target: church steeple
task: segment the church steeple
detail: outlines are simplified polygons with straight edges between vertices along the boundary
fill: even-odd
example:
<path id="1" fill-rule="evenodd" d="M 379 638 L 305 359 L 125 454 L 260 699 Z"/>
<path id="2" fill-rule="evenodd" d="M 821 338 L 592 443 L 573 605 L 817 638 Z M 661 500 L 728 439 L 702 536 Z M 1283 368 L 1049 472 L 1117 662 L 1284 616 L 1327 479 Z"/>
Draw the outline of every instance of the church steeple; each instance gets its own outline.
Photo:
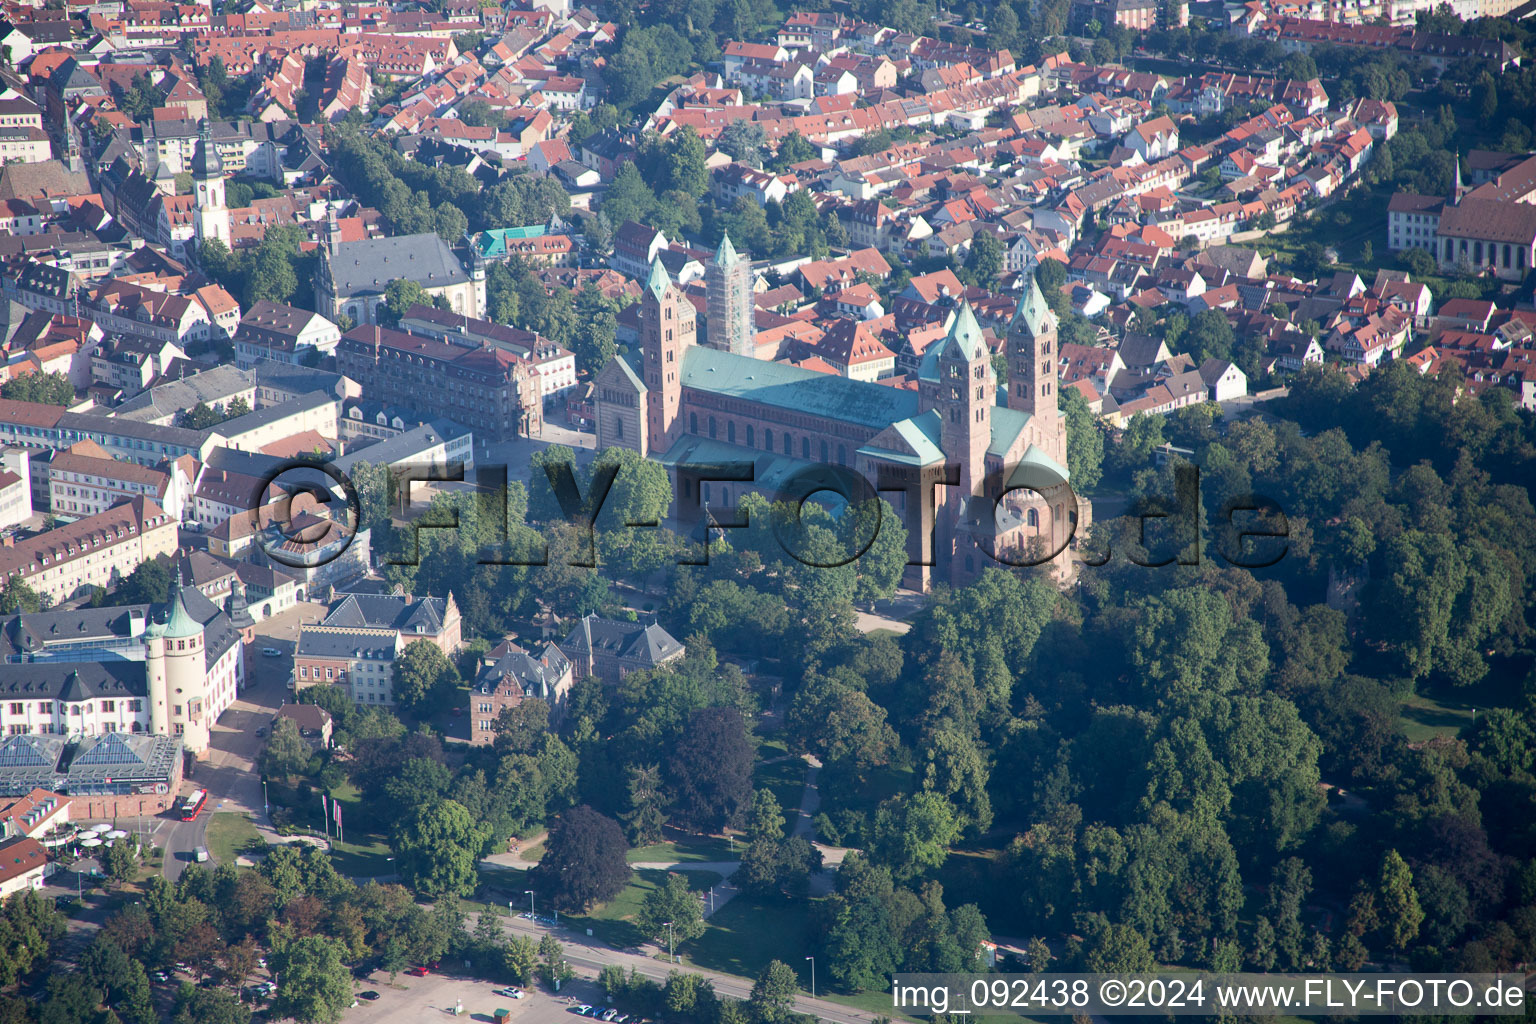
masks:
<path id="1" fill-rule="evenodd" d="M 1009 373 L 1008 408 L 1031 414 L 1030 439 L 1055 460 L 1065 464 L 1065 441 L 1058 406 L 1057 323 L 1039 287 L 1035 275 L 1031 274 L 1025 286 L 1008 331 L 1006 342 Z"/>
<path id="2" fill-rule="evenodd" d="M 194 183 L 195 221 L 196 238 L 199 245 L 213 239 L 218 239 L 227 245 L 230 241 L 230 217 L 226 202 L 224 167 L 216 145 L 212 139 L 211 126 L 206 118 L 199 125 L 199 138 L 195 148 L 191 168 Z"/>
<path id="3" fill-rule="evenodd" d="M 726 233 L 705 271 L 706 301 L 706 341 L 709 347 L 747 356 L 755 355 L 755 325 L 753 308 L 751 267 L 746 258 L 738 254 Z"/>
<path id="4" fill-rule="evenodd" d="M 941 444 L 946 460 L 960 465 L 960 494 L 968 496 L 978 493 L 985 476 L 985 456 L 991 440 L 991 412 L 995 403 L 996 383 L 982 330 L 969 303 L 965 302 L 954 316 L 946 336 L 930 348 L 920 368 L 920 400 L 927 409 L 938 413 L 941 421 Z"/>
<path id="5" fill-rule="evenodd" d="M 688 348 L 696 343 L 696 311 L 690 299 L 675 285 L 658 258 L 653 263 L 640 305 L 641 345 L 643 360 L 643 382 L 646 389 L 647 445 L 652 451 L 666 452 L 682 433 L 679 419 L 683 362 Z"/>

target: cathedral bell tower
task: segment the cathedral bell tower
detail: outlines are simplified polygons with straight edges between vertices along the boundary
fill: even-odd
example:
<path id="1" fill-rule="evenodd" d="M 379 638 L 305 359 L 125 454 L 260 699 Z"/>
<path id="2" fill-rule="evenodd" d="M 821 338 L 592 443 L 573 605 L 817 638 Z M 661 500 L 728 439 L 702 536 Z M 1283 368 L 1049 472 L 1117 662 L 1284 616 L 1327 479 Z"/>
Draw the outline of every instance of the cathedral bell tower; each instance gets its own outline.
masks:
<path id="1" fill-rule="evenodd" d="M 1058 336 L 1056 319 L 1047 304 L 1032 273 L 1008 329 L 1006 344 L 1009 373 L 1008 407 L 1031 415 L 1030 440 L 1059 464 L 1066 465 L 1065 432 L 1058 405 Z"/>
<path id="2" fill-rule="evenodd" d="M 650 275 L 641 299 L 640 328 L 644 381 L 646 389 L 647 441 L 650 452 L 665 453 L 682 433 L 679 418 L 684 354 L 696 341 L 696 311 L 691 301 L 671 280 L 658 259 L 652 263 Z"/>
<path id="3" fill-rule="evenodd" d="M 946 461 L 960 467 L 959 495 L 968 498 L 980 491 L 986 475 L 985 457 L 992 438 L 991 410 L 995 402 L 996 382 L 981 327 L 967 301 L 954 316 L 947 335 L 926 352 L 919 371 L 920 403 L 925 411 L 936 411 L 940 417 L 941 445 Z"/>

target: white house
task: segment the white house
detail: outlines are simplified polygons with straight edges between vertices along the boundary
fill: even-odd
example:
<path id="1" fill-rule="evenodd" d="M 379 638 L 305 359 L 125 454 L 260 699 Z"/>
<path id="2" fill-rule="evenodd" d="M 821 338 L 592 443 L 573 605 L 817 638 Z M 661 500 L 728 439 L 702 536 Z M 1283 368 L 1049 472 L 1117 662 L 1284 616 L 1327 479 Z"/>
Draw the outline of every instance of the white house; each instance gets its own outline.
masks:
<path id="1" fill-rule="evenodd" d="M 1230 361 L 1211 358 L 1205 361 L 1199 369 L 1201 377 L 1208 389 L 1210 400 L 1219 402 L 1244 396 L 1248 393 L 1247 378 L 1243 371 Z"/>

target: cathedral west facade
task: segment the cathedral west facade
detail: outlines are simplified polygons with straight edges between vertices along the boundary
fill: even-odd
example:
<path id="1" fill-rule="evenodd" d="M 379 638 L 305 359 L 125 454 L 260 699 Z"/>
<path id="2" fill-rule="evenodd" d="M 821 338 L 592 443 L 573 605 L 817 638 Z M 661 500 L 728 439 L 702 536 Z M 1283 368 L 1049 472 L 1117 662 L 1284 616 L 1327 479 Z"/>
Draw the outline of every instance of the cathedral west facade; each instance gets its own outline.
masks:
<path id="1" fill-rule="evenodd" d="M 1072 573 L 1071 541 L 1089 526 L 1090 506 L 1068 484 L 1065 425 L 1057 404 L 1057 332 L 1055 319 L 1033 279 L 1025 288 L 1007 333 L 1006 353 L 1011 383 L 1003 405 L 983 332 L 968 304 L 954 314 L 945 337 L 924 351 L 916 389 L 860 381 L 752 357 L 699 341 L 696 309 L 659 263 L 654 263 L 641 300 L 639 351 L 611 360 L 595 380 L 597 447 L 624 446 L 669 466 L 679 506 L 728 507 L 752 490 L 774 497 L 789 480 L 813 466 L 841 466 L 860 474 L 895 508 L 909 532 L 909 585 L 925 588 L 933 582 L 963 583 L 991 564 L 1030 564 L 1048 561 L 1059 577 Z M 731 462 L 753 464 L 751 482 L 698 480 L 678 467 Z M 712 324 L 728 312 L 709 307 L 705 319 Z"/>

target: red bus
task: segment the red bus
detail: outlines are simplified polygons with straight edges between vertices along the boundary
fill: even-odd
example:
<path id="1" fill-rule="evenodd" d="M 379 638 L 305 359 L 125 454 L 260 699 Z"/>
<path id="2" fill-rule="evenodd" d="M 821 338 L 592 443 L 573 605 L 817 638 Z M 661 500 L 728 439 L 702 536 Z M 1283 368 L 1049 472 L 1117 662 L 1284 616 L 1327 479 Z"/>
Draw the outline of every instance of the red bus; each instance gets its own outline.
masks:
<path id="1" fill-rule="evenodd" d="M 182 821 L 192 821 L 196 819 L 203 809 L 207 801 L 207 791 L 200 789 L 185 797 L 180 808 L 180 813 Z"/>

